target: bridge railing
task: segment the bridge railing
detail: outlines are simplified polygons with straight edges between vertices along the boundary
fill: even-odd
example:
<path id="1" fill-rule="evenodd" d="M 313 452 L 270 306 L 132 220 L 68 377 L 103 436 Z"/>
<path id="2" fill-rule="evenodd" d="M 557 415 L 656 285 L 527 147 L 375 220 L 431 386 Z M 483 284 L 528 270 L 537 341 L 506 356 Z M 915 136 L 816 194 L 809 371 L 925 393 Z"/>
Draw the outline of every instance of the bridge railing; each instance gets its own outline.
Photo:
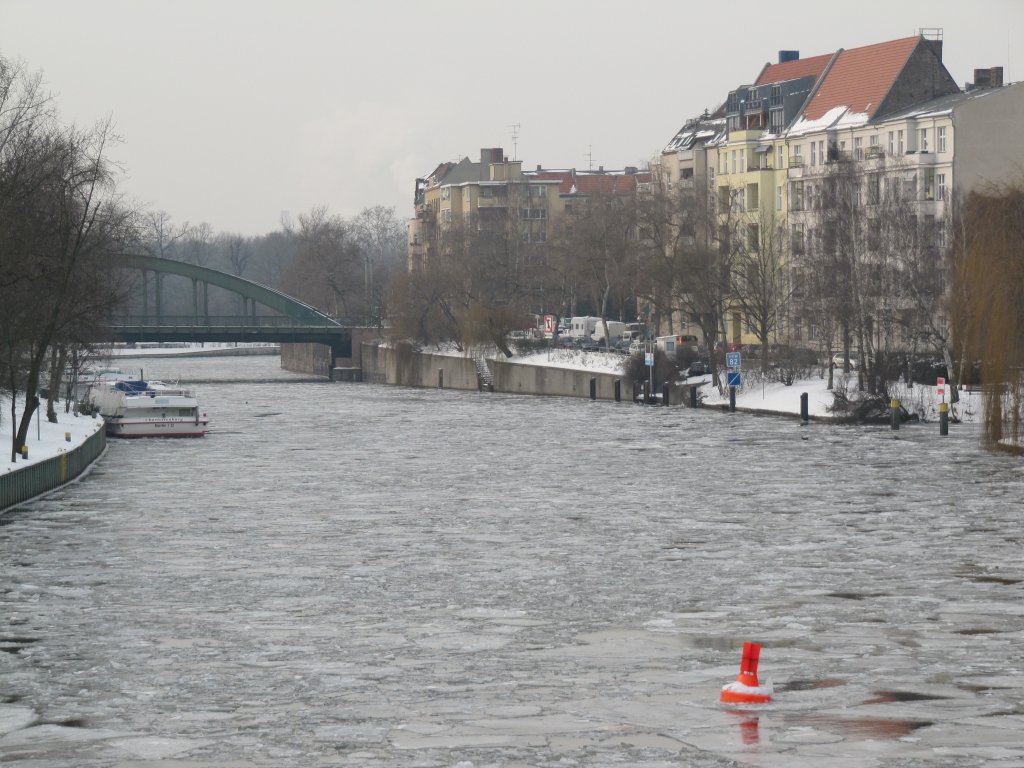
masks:
<path id="1" fill-rule="evenodd" d="M 286 328 L 311 327 L 309 323 L 303 323 L 286 316 L 267 315 L 245 316 L 231 316 L 153 315 L 130 315 L 110 318 L 107 327 L 116 328 L 122 327 L 143 328 L 214 328 Z M 323 328 L 334 327 L 324 323 Z"/>

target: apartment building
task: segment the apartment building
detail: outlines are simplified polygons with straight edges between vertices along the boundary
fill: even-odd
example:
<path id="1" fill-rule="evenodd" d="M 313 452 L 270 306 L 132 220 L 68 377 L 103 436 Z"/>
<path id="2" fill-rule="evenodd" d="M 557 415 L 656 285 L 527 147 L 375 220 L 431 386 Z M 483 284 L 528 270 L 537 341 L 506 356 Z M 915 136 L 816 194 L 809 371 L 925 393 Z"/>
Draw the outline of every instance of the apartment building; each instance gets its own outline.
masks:
<path id="1" fill-rule="evenodd" d="M 560 218 L 584 203 L 587 198 L 599 194 L 636 194 L 642 185 L 650 183 L 651 175 L 634 167 L 617 170 L 544 169 L 540 164 L 533 171 L 523 171 L 522 161 L 508 159 L 501 148 L 482 148 L 478 163 L 465 158 L 457 162 L 442 163 L 426 176 L 416 180 L 414 204 L 415 216 L 407 222 L 409 238 L 409 269 L 416 272 L 429 260 L 431 250 L 437 248 L 442 232 L 459 227 L 469 227 L 477 231 L 502 231 L 543 249 Z"/>
<path id="2" fill-rule="evenodd" d="M 702 125 L 700 120 L 689 121 L 661 153 L 660 177 L 667 186 L 677 183 L 690 161 L 706 169 L 703 181 L 719 227 L 714 237 L 720 247 L 756 248 L 758 234 L 768 222 L 782 221 L 788 238 L 787 250 L 795 261 L 810 249 L 823 247 L 822 207 L 827 182 L 841 164 L 859 180 L 850 187 L 858 205 L 870 212 L 889 191 L 913 201 L 916 222 L 927 241 L 932 231 L 941 248 L 949 197 L 953 192 L 1022 177 L 1024 162 L 1024 93 L 1021 85 L 1002 86 L 1002 69 L 975 70 L 975 82 L 962 92 L 942 62 L 942 31 L 935 30 L 915 36 L 803 59 L 794 51 L 780 51 L 777 63 L 765 65 L 752 83 L 730 91 L 720 112 L 726 129 L 714 135 L 704 130 L 705 141 L 694 151 L 691 146 Z M 813 319 L 798 311 L 778 320 L 778 338 L 806 338 Z M 731 343 L 755 343 L 737 307 L 728 311 L 727 336 Z"/>
<path id="3" fill-rule="evenodd" d="M 431 249 L 438 247 L 440 232 L 459 227 L 469 227 L 477 231 L 509 231 L 527 243 L 543 243 L 547 241 L 549 223 L 562 208 L 558 192 L 560 181 L 522 173 L 522 161 L 507 159 L 502 148 L 482 148 L 478 163 L 465 158 L 456 163 L 448 162 L 441 164 L 425 177 L 417 179 L 414 199 L 415 215 L 407 224 L 409 236 L 409 270 L 418 271 L 430 259 Z"/>

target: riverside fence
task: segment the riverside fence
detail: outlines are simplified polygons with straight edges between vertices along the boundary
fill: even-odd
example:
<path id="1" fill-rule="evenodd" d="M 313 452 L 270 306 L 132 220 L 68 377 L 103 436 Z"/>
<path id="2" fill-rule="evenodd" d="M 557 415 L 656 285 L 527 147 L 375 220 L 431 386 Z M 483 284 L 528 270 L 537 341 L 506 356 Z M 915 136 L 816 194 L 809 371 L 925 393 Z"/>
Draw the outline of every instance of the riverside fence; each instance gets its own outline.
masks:
<path id="1" fill-rule="evenodd" d="M 104 452 L 106 445 L 105 430 L 101 428 L 91 435 L 78 447 L 46 460 L 10 471 L 0 476 L 0 513 L 10 507 L 56 489 L 78 477 Z"/>

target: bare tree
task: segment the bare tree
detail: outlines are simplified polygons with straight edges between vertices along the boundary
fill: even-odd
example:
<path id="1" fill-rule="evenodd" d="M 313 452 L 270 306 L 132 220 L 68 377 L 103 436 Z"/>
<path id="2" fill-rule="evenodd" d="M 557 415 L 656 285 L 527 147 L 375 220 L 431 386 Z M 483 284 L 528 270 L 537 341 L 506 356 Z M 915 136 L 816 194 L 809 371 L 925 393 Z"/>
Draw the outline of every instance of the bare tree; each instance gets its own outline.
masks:
<path id="1" fill-rule="evenodd" d="M 120 206 L 115 196 L 113 169 L 105 156 L 114 134 L 109 120 L 87 131 L 61 126 L 52 116 L 31 126 L 30 131 L 5 144 L 11 155 L 2 157 L 2 174 L 11 184 L 3 196 L 4 215 L 0 221 L 0 253 L 11 255 L 4 265 L 10 286 L 18 285 L 18 294 L 0 302 L 5 308 L 5 367 L 13 390 L 21 383 L 26 393 L 26 405 L 12 444 L 12 456 L 25 441 L 29 425 L 39 401 L 35 398 L 50 349 L 55 345 L 94 340 L 97 323 L 120 297 L 112 283 L 110 258 L 122 250 L 127 238 L 134 238 L 130 214 Z M 9 178 L 8 169 L 19 169 Z"/>
<path id="2" fill-rule="evenodd" d="M 792 293 L 792 282 L 789 276 L 790 258 L 785 220 L 764 206 L 752 220 L 747 220 L 737 246 L 730 293 L 733 302 L 740 307 L 744 318 L 761 345 L 761 365 L 763 371 L 767 371 L 769 362 L 769 344 L 775 339 L 789 310 Z"/>
<path id="3" fill-rule="evenodd" d="M 297 253 L 282 277 L 282 286 L 286 291 L 304 299 L 335 316 L 347 315 L 351 304 L 359 299 L 363 292 L 363 258 L 350 227 L 342 217 L 330 214 L 327 208 L 321 206 L 298 216 L 298 227 L 290 232 L 297 242 Z"/>

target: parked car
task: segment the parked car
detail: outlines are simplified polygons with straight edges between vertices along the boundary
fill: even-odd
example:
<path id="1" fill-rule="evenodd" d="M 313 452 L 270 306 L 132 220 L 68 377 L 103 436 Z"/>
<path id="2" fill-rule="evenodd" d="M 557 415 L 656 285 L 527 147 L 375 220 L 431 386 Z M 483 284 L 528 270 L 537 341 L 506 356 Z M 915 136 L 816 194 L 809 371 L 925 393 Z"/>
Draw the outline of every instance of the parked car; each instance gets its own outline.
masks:
<path id="1" fill-rule="evenodd" d="M 840 369 L 844 367 L 844 362 L 845 358 L 843 353 L 836 353 L 832 359 L 832 363 L 835 367 Z M 859 361 L 852 355 L 849 360 L 851 370 L 855 370 L 859 366 Z"/>
<path id="2" fill-rule="evenodd" d="M 691 377 L 707 375 L 710 371 L 704 362 L 698 360 L 691 363 L 686 372 L 688 377 Z"/>

